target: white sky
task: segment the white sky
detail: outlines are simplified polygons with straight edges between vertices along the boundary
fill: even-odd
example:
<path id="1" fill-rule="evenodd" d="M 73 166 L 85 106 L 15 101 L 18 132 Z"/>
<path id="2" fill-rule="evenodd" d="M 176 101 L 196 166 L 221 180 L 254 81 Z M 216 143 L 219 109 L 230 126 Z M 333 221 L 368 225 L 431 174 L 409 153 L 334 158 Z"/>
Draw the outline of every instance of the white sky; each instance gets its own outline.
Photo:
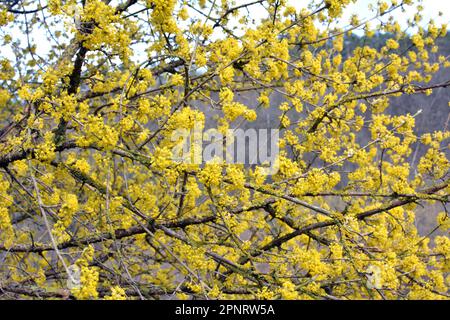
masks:
<path id="1" fill-rule="evenodd" d="M 424 9 L 422 13 L 423 18 L 422 23 L 424 24 L 428 23 L 430 19 L 434 19 L 435 23 L 440 26 L 443 23 L 448 23 L 450 26 L 450 0 L 425 0 L 421 2 Z M 368 9 L 371 3 L 375 8 L 378 1 L 376 0 L 359 0 L 354 3 L 349 4 L 344 10 L 344 14 L 340 19 L 343 26 L 347 25 L 350 18 L 353 14 L 357 14 L 360 20 L 373 17 L 376 14 Z M 396 19 L 402 27 L 406 27 L 408 18 L 412 18 L 416 12 L 416 5 L 411 6 L 405 6 L 406 11 L 402 12 L 400 8 L 393 11 Z M 250 11 L 255 20 L 267 17 L 267 11 L 259 5 L 252 6 Z M 288 3 L 298 9 L 305 8 L 310 1 L 300 0 L 288 0 Z M 236 6 L 247 3 L 254 2 L 251 0 L 235 0 Z M 383 0 L 390 5 L 390 0 Z M 442 16 L 439 16 L 439 12 L 442 12 Z M 398 0 L 399 4 L 402 0 Z"/>
<path id="2" fill-rule="evenodd" d="M 395 9 L 392 13 L 395 19 L 399 23 L 403 30 L 407 30 L 407 23 L 408 19 L 412 19 L 417 12 L 416 8 L 418 4 L 422 4 L 423 10 L 421 13 L 423 18 L 420 24 L 425 26 L 432 18 L 438 27 L 445 23 L 450 26 L 450 0 L 415 0 L 416 4 L 404 6 L 405 12 L 400 8 Z M 376 11 L 371 11 L 368 6 L 372 4 L 375 9 L 379 0 L 358 0 L 354 3 L 352 3 L 345 7 L 342 17 L 335 22 L 331 27 L 339 27 L 344 28 L 348 26 L 350 19 L 353 14 L 357 14 L 361 22 L 372 18 L 376 16 Z M 266 9 L 260 4 L 256 4 L 249 7 L 248 11 L 241 10 L 241 14 L 245 15 L 249 12 L 255 23 L 258 23 L 261 19 L 266 18 L 268 14 Z M 312 1 L 308 0 L 288 0 L 288 4 L 299 10 L 306 7 Z M 235 0 L 234 6 L 238 6 L 244 4 L 254 2 L 254 0 Z M 216 27 L 214 34 L 214 38 L 219 38 L 223 36 L 223 31 Z M 370 22 L 372 28 L 377 24 L 377 20 L 375 19 Z M 238 22 L 231 20 L 231 26 L 238 26 Z M 362 34 L 363 30 L 355 30 L 354 33 L 358 35 Z M 382 18 L 384 22 L 388 19 L 389 15 L 386 15 Z M 392 0 L 383 0 L 390 6 Z M 190 14 L 196 14 L 195 11 L 190 10 Z M 244 33 L 236 31 L 237 36 Z M 316 0 L 315 3 L 321 3 L 321 0 Z M 412 29 L 408 29 L 407 32 L 413 31 Z M 439 12 L 442 12 L 442 16 L 439 16 Z M 398 0 L 399 4 L 403 0 Z"/>
<path id="3" fill-rule="evenodd" d="M 450 0 L 425 0 L 421 2 L 424 9 L 422 13 L 424 18 L 424 21 L 427 22 L 432 18 L 439 24 L 446 23 L 450 22 Z M 370 0 L 358 0 L 355 4 L 351 4 L 348 11 L 346 12 L 357 13 L 361 15 L 367 15 L 368 11 L 367 9 L 369 3 L 373 3 L 376 1 Z M 397 18 L 405 22 L 412 13 L 410 9 L 405 13 L 402 14 L 400 10 L 396 10 L 395 12 Z M 442 18 L 438 16 L 440 10 L 443 14 Z M 292 0 L 296 3 L 298 1 Z M 389 3 L 389 0 L 386 1 Z"/>
<path id="4" fill-rule="evenodd" d="M 424 25 L 428 23 L 430 19 L 433 19 L 439 27 L 443 23 L 448 23 L 450 27 L 450 0 L 424 0 L 421 5 L 425 8 L 422 12 L 423 18 L 422 24 Z M 336 26 L 343 27 L 348 26 L 350 18 L 352 14 L 357 14 L 361 20 L 374 17 L 375 13 L 368 9 L 370 3 L 376 7 L 378 0 L 358 0 L 357 2 L 348 6 L 344 10 L 344 15 L 340 20 L 336 22 Z M 39 30 L 34 30 L 31 36 L 30 42 L 37 45 L 37 53 L 45 56 L 48 49 L 48 44 L 43 33 Z M 396 9 L 393 13 L 396 19 L 404 29 L 406 27 L 408 18 L 412 18 L 416 11 L 414 6 L 405 6 L 407 10 L 403 13 L 401 9 Z M 263 18 L 267 18 L 267 11 L 260 5 L 254 5 L 249 8 L 251 16 L 256 22 Z M 299 9 L 306 7 L 310 0 L 288 0 L 288 3 Z M 4 56 L 11 58 L 13 53 L 7 48 L 3 48 L 0 53 L 0 57 Z M 235 6 L 252 2 L 255 0 L 235 0 Z M 215 28 L 215 36 L 220 37 L 222 32 L 219 28 Z M 24 35 L 18 34 L 21 41 L 26 39 Z M 216 0 L 216 4 L 220 4 L 220 0 Z M 442 16 L 438 16 L 440 11 L 443 13 Z M 373 21 L 372 26 L 376 25 L 376 21 Z M 138 52 L 136 52 L 138 57 L 142 55 Z M 389 4 L 391 0 L 384 0 Z M 191 15 L 195 12 L 189 10 Z M 13 33 L 16 37 L 18 33 Z M 320 3 L 320 0 L 315 1 Z M 199 16 L 197 12 L 196 16 Z"/>

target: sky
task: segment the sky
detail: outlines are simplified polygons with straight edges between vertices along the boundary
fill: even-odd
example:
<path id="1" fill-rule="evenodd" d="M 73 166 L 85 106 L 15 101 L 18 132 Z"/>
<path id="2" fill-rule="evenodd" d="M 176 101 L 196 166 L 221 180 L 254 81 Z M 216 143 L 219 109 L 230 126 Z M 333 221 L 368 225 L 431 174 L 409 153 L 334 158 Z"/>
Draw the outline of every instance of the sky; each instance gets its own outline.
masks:
<path id="1" fill-rule="evenodd" d="M 396 9 L 392 13 L 404 31 L 407 27 L 407 23 L 408 19 L 412 18 L 417 11 L 416 8 L 417 4 L 420 3 L 424 8 L 422 12 L 423 19 L 420 24 L 426 26 L 432 18 L 438 27 L 444 23 L 450 25 L 450 0 L 421 0 L 420 2 L 416 0 L 416 4 L 412 6 L 404 6 L 405 10 L 403 13 L 401 8 Z M 357 14 L 361 22 L 376 16 L 376 11 L 368 10 L 371 3 L 376 9 L 378 0 L 358 0 L 354 3 L 352 3 L 345 7 L 342 17 L 331 27 L 339 27 L 343 28 L 348 27 L 350 19 L 353 14 Z M 256 23 L 260 20 L 267 17 L 267 10 L 262 6 L 258 4 L 250 6 L 248 11 L 253 19 Z M 287 0 L 289 5 L 293 6 L 299 10 L 306 7 L 311 1 L 309 0 Z M 235 0 L 234 6 L 237 6 L 254 2 L 254 0 Z M 221 28 L 216 28 L 213 37 L 220 38 L 223 34 Z M 362 36 L 363 30 L 355 30 L 354 33 Z M 232 20 L 230 22 L 232 26 L 237 26 L 238 22 L 236 19 L 234 24 Z M 372 27 L 376 24 L 376 20 L 372 20 Z M 236 35 L 241 35 L 243 32 L 236 31 Z M 383 0 L 390 5 L 391 0 Z M 241 10 L 242 14 L 246 15 L 247 11 Z M 386 15 L 382 20 L 387 20 L 388 16 Z M 315 3 L 320 3 L 322 0 L 316 0 Z M 439 16 L 439 12 L 442 12 L 442 16 Z M 400 4 L 402 0 L 397 0 Z M 407 31 L 413 31 L 411 28 Z M 190 11 L 190 14 L 195 12 Z"/>
<path id="2" fill-rule="evenodd" d="M 421 2 L 424 9 L 422 13 L 423 17 L 423 25 L 427 24 L 433 18 L 439 27 L 442 23 L 448 23 L 450 27 L 450 0 L 425 0 Z M 348 26 L 351 15 L 357 13 L 361 21 L 367 18 L 372 18 L 375 14 L 368 9 L 370 3 L 376 5 L 378 0 L 359 0 L 355 3 L 351 4 L 345 8 L 343 16 L 339 21 L 337 21 L 335 26 L 342 27 Z M 31 42 L 38 45 L 37 52 L 45 55 L 46 51 L 49 47 L 44 35 L 40 30 L 34 30 L 32 37 Z M 414 6 L 407 6 L 407 10 L 403 12 L 399 9 L 394 11 L 396 19 L 404 29 L 407 25 L 407 19 L 413 17 L 415 12 Z M 252 5 L 249 10 L 251 15 L 256 22 L 263 18 L 267 17 L 267 11 L 260 5 Z M 288 0 L 288 3 L 300 10 L 308 4 L 311 0 Z M 12 52 L 8 52 L 8 48 L 3 48 L 0 56 L 12 57 Z M 235 6 L 252 2 L 255 0 L 235 0 Z M 220 28 L 216 28 L 215 32 L 221 33 Z M 26 39 L 24 35 L 19 35 L 20 38 Z M 216 4 L 220 4 L 220 0 L 215 0 Z M 214 35 L 220 38 L 223 34 Z M 383 0 L 389 4 L 391 0 Z M 442 16 L 438 16 L 440 11 L 443 13 Z M 320 0 L 315 1 L 320 3 Z M 355 33 L 358 34 L 357 30 Z"/>
<path id="3" fill-rule="evenodd" d="M 423 18 L 423 23 L 428 23 L 430 19 L 434 19 L 437 25 L 444 23 L 448 23 L 450 26 L 450 0 L 425 0 L 421 2 L 424 9 L 422 12 Z M 374 16 L 374 12 L 372 12 L 368 9 L 370 4 L 376 5 L 377 0 L 359 0 L 354 3 L 352 3 L 347 6 L 341 19 L 343 23 L 347 24 L 352 14 L 357 14 L 362 21 L 365 18 L 370 18 Z M 402 13 L 400 9 L 394 10 L 395 17 L 399 22 L 402 27 L 406 27 L 408 18 L 410 18 L 414 15 L 416 6 L 404 6 L 407 10 Z M 263 18 L 267 16 L 265 9 L 258 5 L 252 6 L 251 13 L 256 20 Z M 288 0 L 288 3 L 298 9 L 304 8 L 310 1 L 300 0 Z M 237 6 L 239 5 L 251 2 L 251 0 L 235 0 Z M 438 16 L 440 11 L 443 13 L 442 16 Z M 389 4 L 391 0 L 384 0 Z"/>
<path id="4" fill-rule="evenodd" d="M 431 18 L 435 19 L 435 22 L 440 24 L 450 22 L 450 0 L 424 0 L 422 5 L 424 8 L 423 14 L 425 23 Z M 369 17 L 374 14 L 368 10 L 369 4 L 376 4 L 378 1 L 370 0 L 359 0 L 353 3 L 348 6 L 344 12 L 343 18 L 348 20 L 352 14 L 357 13 L 361 18 L 365 17 Z M 413 15 L 415 10 L 408 10 L 404 13 L 401 13 L 400 10 L 395 10 L 396 19 L 397 18 L 402 22 L 400 23 L 406 24 L 407 19 Z M 299 0 L 289 0 L 289 2 L 296 7 L 300 6 L 305 1 Z M 439 10 L 443 12 L 443 16 L 439 18 L 438 14 Z M 384 0 L 388 3 L 391 2 L 388 0 Z M 238 0 L 239 2 L 243 2 L 242 0 Z"/>

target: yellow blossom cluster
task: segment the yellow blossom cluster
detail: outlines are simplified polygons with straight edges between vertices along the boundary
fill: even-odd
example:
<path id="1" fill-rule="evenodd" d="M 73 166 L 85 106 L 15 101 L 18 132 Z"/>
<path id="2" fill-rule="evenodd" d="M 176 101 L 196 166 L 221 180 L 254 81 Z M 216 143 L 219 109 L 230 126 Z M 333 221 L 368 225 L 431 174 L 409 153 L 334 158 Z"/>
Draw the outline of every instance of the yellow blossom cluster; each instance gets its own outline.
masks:
<path id="1" fill-rule="evenodd" d="M 187 299 L 448 299 L 450 250 L 448 205 L 449 184 L 448 129 L 442 116 L 441 127 L 422 130 L 431 112 L 444 110 L 440 98 L 448 83 L 438 79 L 450 65 L 445 48 L 447 26 L 423 20 L 422 7 L 411 0 L 373 0 L 369 10 L 372 20 L 359 14 L 343 15 L 354 0 L 310 1 L 299 6 L 284 0 L 238 1 L 173 0 L 101 1 L 50 0 L 46 6 L 35 8 L 30 1 L 22 3 L 24 12 L 0 5 L 1 35 L 0 80 L 0 297 L 34 298 L 39 291 L 52 298 L 67 298 L 68 291 L 61 278 L 73 267 L 80 268 L 79 286 L 70 287 L 70 298 L 107 300 L 174 297 Z M 271 140 L 271 157 L 263 158 L 260 139 L 253 154 L 245 154 L 245 159 L 258 159 L 257 163 L 234 163 L 231 152 L 215 149 L 211 162 L 202 158 L 212 146 L 235 147 L 230 132 L 258 129 L 277 129 Z M 396 16 L 404 7 L 415 11 L 406 30 Z M 419 96 L 424 100 L 418 112 L 411 98 Z M 47 42 L 35 36 L 46 30 Z M 264 17 L 256 20 L 257 7 Z"/>

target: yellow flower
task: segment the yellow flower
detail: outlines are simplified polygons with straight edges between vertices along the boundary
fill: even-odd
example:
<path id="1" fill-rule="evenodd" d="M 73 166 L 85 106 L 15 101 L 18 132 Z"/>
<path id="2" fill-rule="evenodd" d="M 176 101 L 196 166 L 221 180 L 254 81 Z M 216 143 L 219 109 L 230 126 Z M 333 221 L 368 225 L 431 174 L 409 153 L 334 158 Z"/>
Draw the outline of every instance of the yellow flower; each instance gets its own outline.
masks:
<path id="1" fill-rule="evenodd" d="M 386 42 L 386 46 L 390 49 L 398 49 L 399 47 L 399 46 L 398 42 L 393 39 L 388 39 Z"/>
<path id="2" fill-rule="evenodd" d="M 105 296 L 104 300 L 126 300 L 127 298 L 126 294 L 124 288 L 123 290 L 120 286 L 116 286 L 111 288 L 111 295 Z"/>

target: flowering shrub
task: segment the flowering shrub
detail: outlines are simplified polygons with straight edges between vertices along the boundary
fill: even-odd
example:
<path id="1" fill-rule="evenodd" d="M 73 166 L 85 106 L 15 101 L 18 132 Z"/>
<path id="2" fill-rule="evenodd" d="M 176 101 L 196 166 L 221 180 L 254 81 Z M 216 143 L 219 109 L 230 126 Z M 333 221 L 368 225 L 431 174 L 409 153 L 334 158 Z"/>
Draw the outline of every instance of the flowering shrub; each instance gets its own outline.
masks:
<path id="1" fill-rule="evenodd" d="M 434 111 L 423 105 L 422 113 L 393 115 L 387 112 L 392 98 L 405 95 L 430 95 L 435 89 L 450 86 L 450 82 L 434 82 L 433 74 L 450 65 L 447 57 L 431 58 L 438 50 L 436 41 L 446 35 L 447 26 L 421 22 L 420 7 L 411 0 L 374 1 L 371 18 L 353 16 L 342 24 L 343 13 L 352 0 L 313 1 L 301 10 L 285 0 L 234 1 L 158 0 L 100 1 L 50 0 L 45 8 L 31 1 L 21 9 L 15 2 L 0 3 L 0 84 L 0 295 L 5 297 L 99 299 L 163 298 L 173 294 L 182 299 L 199 298 L 232 299 L 448 299 L 450 250 L 448 204 L 449 185 L 448 130 L 442 127 L 420 136 L 415 132 L 415 120 Z M 205 164 L 174 161 L 171 154 L 175 143 L 171 138 L 175 130 L 211 125 L 220 132 L 253 123 L 270 111 L 280 116 L 270 125 L 281 130 L 276 174 L 269 176 L 263 165 L 247 166 L 219 160 Z M 428 207 L 443 204 L 433 231 L 424 235 L 418 233 L 415 216 L 418 205 Z M 405 6 L 418 11 L 405 30 L 394 17 Z M 67 288 L 66 282 L 71 264 L 82 270 L 78 286 Z M 346 39 L 357 31 L 363 43 L 346 51 Z M 372 41 L 376 30 L 389 36 L 377 47 Z M 423 152 L 412 167 L 410 157 L 418 144 Z M 253 22 L 256 8 L 265 14 L 262 20 Z"/>

